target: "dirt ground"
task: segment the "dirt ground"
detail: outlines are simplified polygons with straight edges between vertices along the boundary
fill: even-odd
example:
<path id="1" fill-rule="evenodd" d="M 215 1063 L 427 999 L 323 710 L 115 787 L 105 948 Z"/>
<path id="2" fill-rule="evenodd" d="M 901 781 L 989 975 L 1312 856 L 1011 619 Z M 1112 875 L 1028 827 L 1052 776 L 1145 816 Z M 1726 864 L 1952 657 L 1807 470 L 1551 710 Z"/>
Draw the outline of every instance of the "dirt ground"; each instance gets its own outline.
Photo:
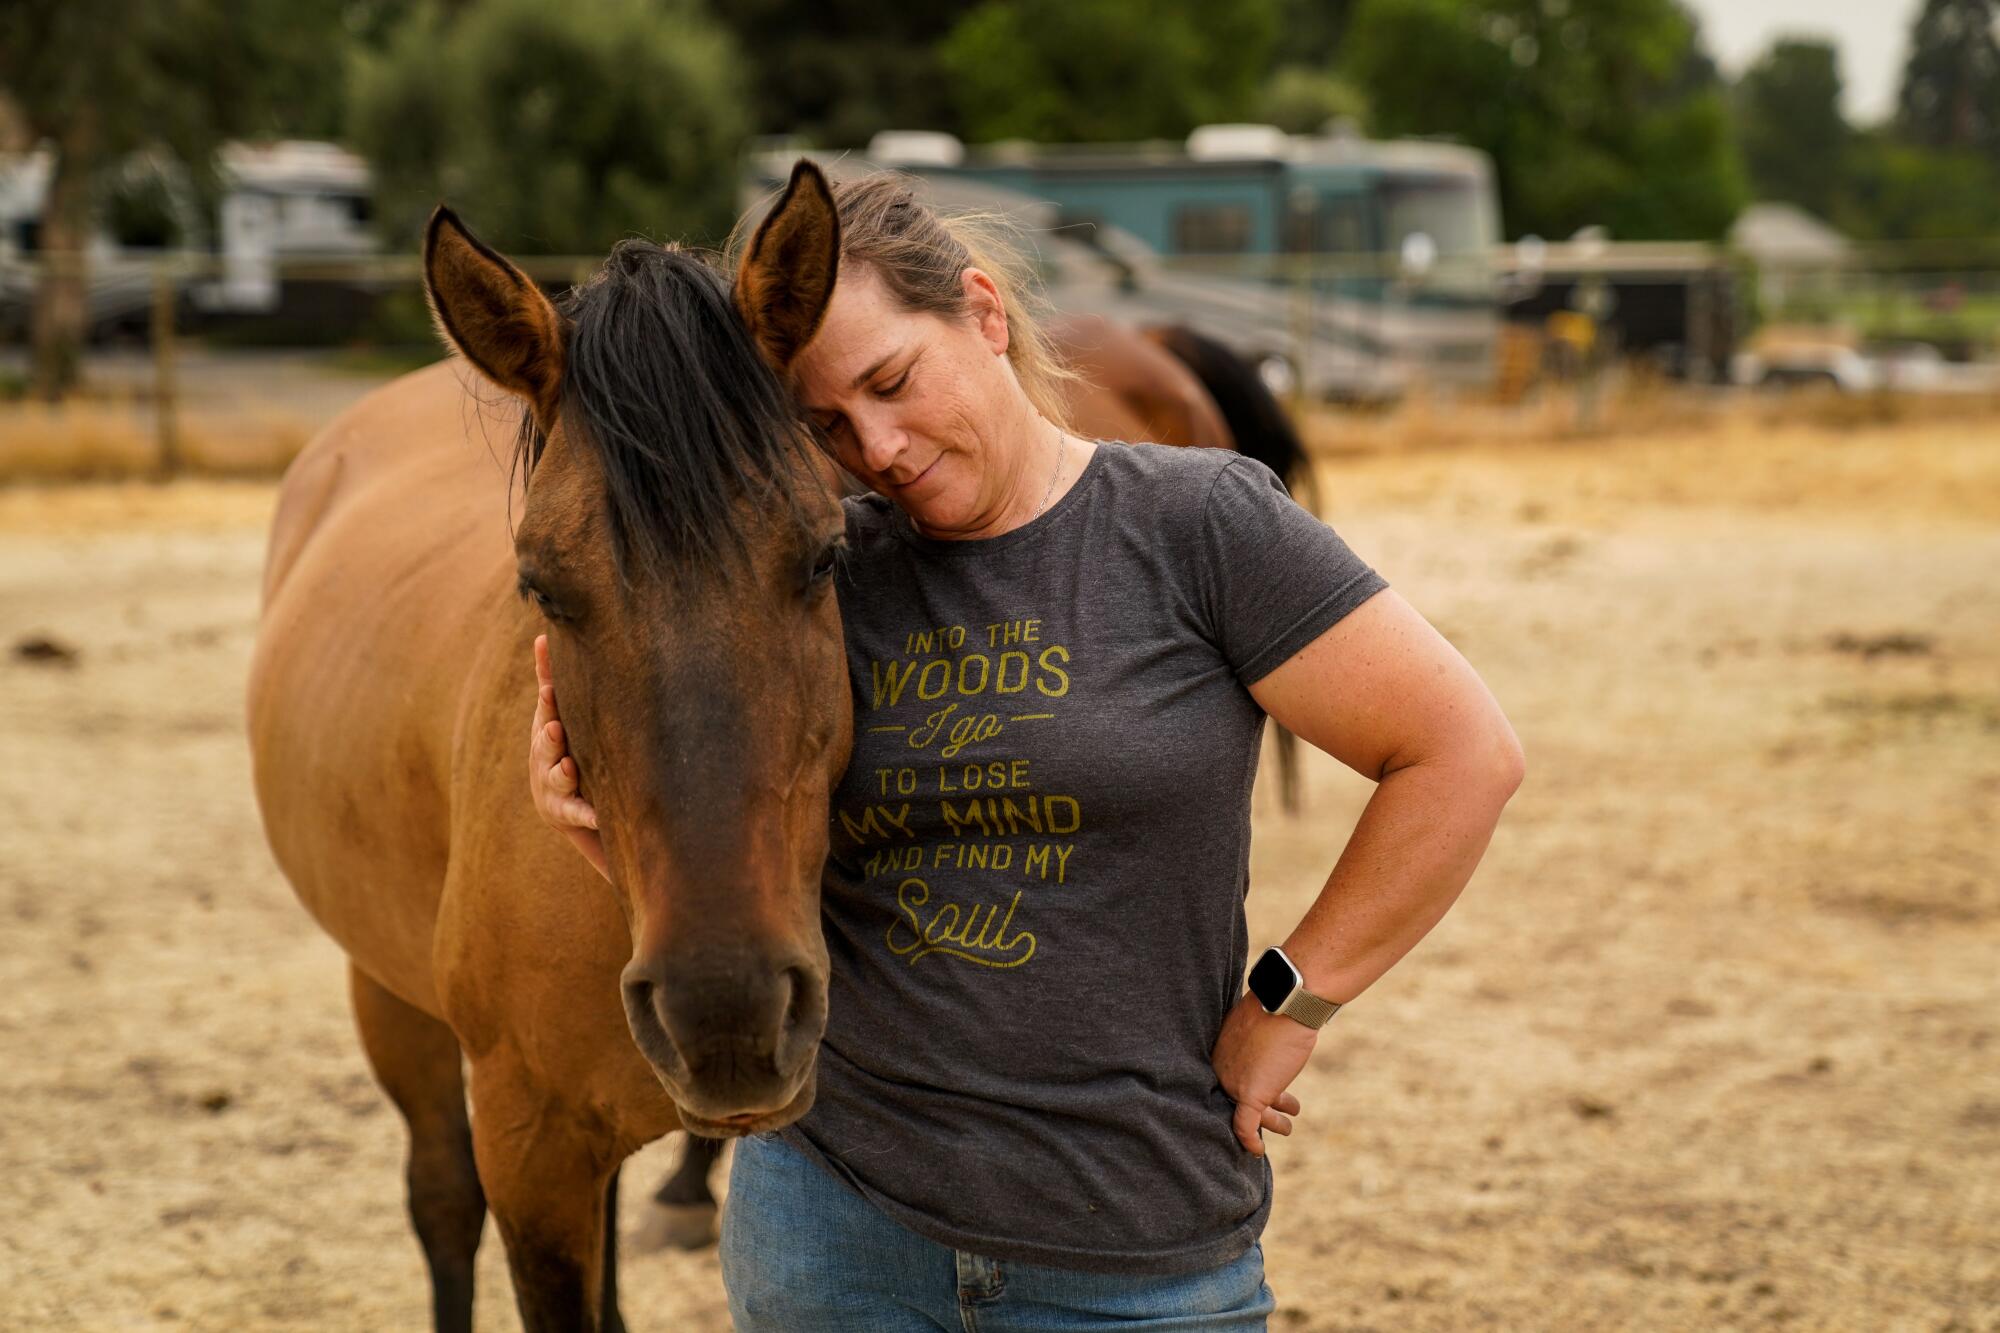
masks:
<path id="1" fill-rule="evenodd" d="M 1333 1024 L 1302 1083 L 1300 1134 L 1274 1143 L 1279 1195 L 1266 1246 L 1280 1329 L 2000 1329 L 2000 418 L 1817 431 L 1753 423 L 1581 443 L 1519 441 L 1329 457 L 1321 466 L 1328 518 L 1469 656 L 1517 724 L 1530 769 L 1471 888 L 1431 937 Z M 370 1081 L 348 1021 L 341 958 L 298 907 L 268 858 L 253 806 L 239 710 L 271 485 L 212 482 L 0 490 L 0 725 L 10 742 L 0 789 L 0 1328 L 401 1329 L 425 1326 L 427 1282 L 402 1210 L 402 1126 Z M 1252 938 L 1279 938 L 1317 890 L 1371 786 L 1314 754 L 1308 817 L 1287 823 L 1260 792 Z M 625 1314 L 635 1331 L 726 1328 L 713 1251 L 632 1256 L 624 1267 Z M 490 1228 L 479 1275 L 480 1329 L 517 1328 L 499 1243 Z M 625 1232 L 673 1150 L 658 1144 L 626 1175 Z M 16 654 L 37 634 L 75 650 L 72 663 Z"/>

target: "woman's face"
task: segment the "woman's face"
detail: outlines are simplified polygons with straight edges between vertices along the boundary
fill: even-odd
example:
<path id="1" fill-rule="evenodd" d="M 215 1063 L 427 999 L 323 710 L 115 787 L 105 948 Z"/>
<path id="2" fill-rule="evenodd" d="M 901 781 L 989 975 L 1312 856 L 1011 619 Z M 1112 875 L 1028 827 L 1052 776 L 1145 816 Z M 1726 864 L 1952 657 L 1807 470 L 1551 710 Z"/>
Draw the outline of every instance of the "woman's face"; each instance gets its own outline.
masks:
<path id="1" fill-rule="evenodd" d="M 870 267 L 844 264 L 820 328 L 792 363 L 802 402 L 831 442 L 839 462 L 872 489 L 900 505 L 924 531 L 939 535 L 974 534 L 993 521 L 1011 493 L 1023 451 L 1005 447 L 1019 424 L 1021 402 L 1006 360 L 1007 328 L 1003 307 L 990 279 L 977 269 L 965 270 L 965 289 L 973 310 L 964 317 L 950 318 L 903 309 Z"/>

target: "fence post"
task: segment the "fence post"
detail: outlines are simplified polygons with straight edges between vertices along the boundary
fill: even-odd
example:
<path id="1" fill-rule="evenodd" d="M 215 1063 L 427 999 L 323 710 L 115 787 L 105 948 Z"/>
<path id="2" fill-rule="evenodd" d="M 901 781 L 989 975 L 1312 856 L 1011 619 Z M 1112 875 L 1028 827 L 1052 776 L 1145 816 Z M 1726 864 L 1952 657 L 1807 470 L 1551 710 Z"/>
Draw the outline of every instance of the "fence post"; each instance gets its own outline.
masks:
<path id="1" fill-rule="evenodd" d="M 151 334 L 155 376 L 154 389 L 159 476 L 163 481 L 177 475 L 183 467 L 176 418 L 176 390 L 174 369 L 174 285 L 168 264 L 164 260 L 154 268 Z"/>
<path id="2" fill-rule="evenodd" d="M 1292 265 L 1289 329 L 1294 375 L 1290 407 L 1294 419 L 1303 433 L 1308 409 L 1317 396 L 1307 387 L 1312 368 L 1314 326 L 1312 257 L 1305 255 L 1277 258 L 1273 262 Z"/>

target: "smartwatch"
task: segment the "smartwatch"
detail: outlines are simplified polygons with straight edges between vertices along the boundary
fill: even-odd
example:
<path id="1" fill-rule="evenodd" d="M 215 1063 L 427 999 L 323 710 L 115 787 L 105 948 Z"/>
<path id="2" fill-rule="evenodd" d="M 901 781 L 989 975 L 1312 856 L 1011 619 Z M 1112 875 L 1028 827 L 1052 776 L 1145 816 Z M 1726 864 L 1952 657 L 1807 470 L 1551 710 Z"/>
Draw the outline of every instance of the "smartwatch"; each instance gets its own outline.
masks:
<path id="1" fill-rule="evenodd" d="M 1285 1016 L 1313 1029 L 1319 1029 L 1341 1008 L 1341 1004 L 1313 994 L 1305 989 L 1301 975 L 1287 955 L 1279 947 L 1271 947 L 1264 952 L 1251 969 L 1248 978 L 1248 988 L 1266 1012 Z"/>

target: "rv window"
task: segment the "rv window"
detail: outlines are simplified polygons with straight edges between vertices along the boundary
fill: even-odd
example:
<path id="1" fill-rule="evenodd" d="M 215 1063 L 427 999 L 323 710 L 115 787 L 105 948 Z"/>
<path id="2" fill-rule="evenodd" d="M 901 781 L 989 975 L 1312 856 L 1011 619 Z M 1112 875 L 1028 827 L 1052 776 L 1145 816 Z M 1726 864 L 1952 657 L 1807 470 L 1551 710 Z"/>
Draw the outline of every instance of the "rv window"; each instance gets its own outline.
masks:
<path id="1" fill-rule="evenodd" d="M 1483 196 L 1476 182 L 1468 177 L 1437 176 L 1385 179 L 1378 190 L 1385 222 L 1387 249 L 1400 249 L 1405 237 L 1414 232 L 1424 232 L 1433 238 L 1442 254 L 1449 256 L 1478 253 L 1488 242 Z"/>
<path id="2" fill-rule="evenodd" d="M 1324 253 L 1361 254 L 1371 252 L 1375 247 L 1370 235 L 1367 199 L 1359 196 L 1327 196 L 1322 201 L 1317 249 Z"/>
<path id="3" fill-rule="evenodd" d="M 1174 251 L 1185 254 L 1242 253 L 1251 249 L 1252 218 L 1248 205 L 1187 205 L 1176 209 L 1173 219 Z"/>
<path id="4" fill-rule="evenodd" d="M 1286 251 L 1293 253 L 1366 254 L 1374 249 L 1369 229 L 1369 201 L 1364 195 L 1314 195 L 1308 192 L 1287 215 Z"/>

